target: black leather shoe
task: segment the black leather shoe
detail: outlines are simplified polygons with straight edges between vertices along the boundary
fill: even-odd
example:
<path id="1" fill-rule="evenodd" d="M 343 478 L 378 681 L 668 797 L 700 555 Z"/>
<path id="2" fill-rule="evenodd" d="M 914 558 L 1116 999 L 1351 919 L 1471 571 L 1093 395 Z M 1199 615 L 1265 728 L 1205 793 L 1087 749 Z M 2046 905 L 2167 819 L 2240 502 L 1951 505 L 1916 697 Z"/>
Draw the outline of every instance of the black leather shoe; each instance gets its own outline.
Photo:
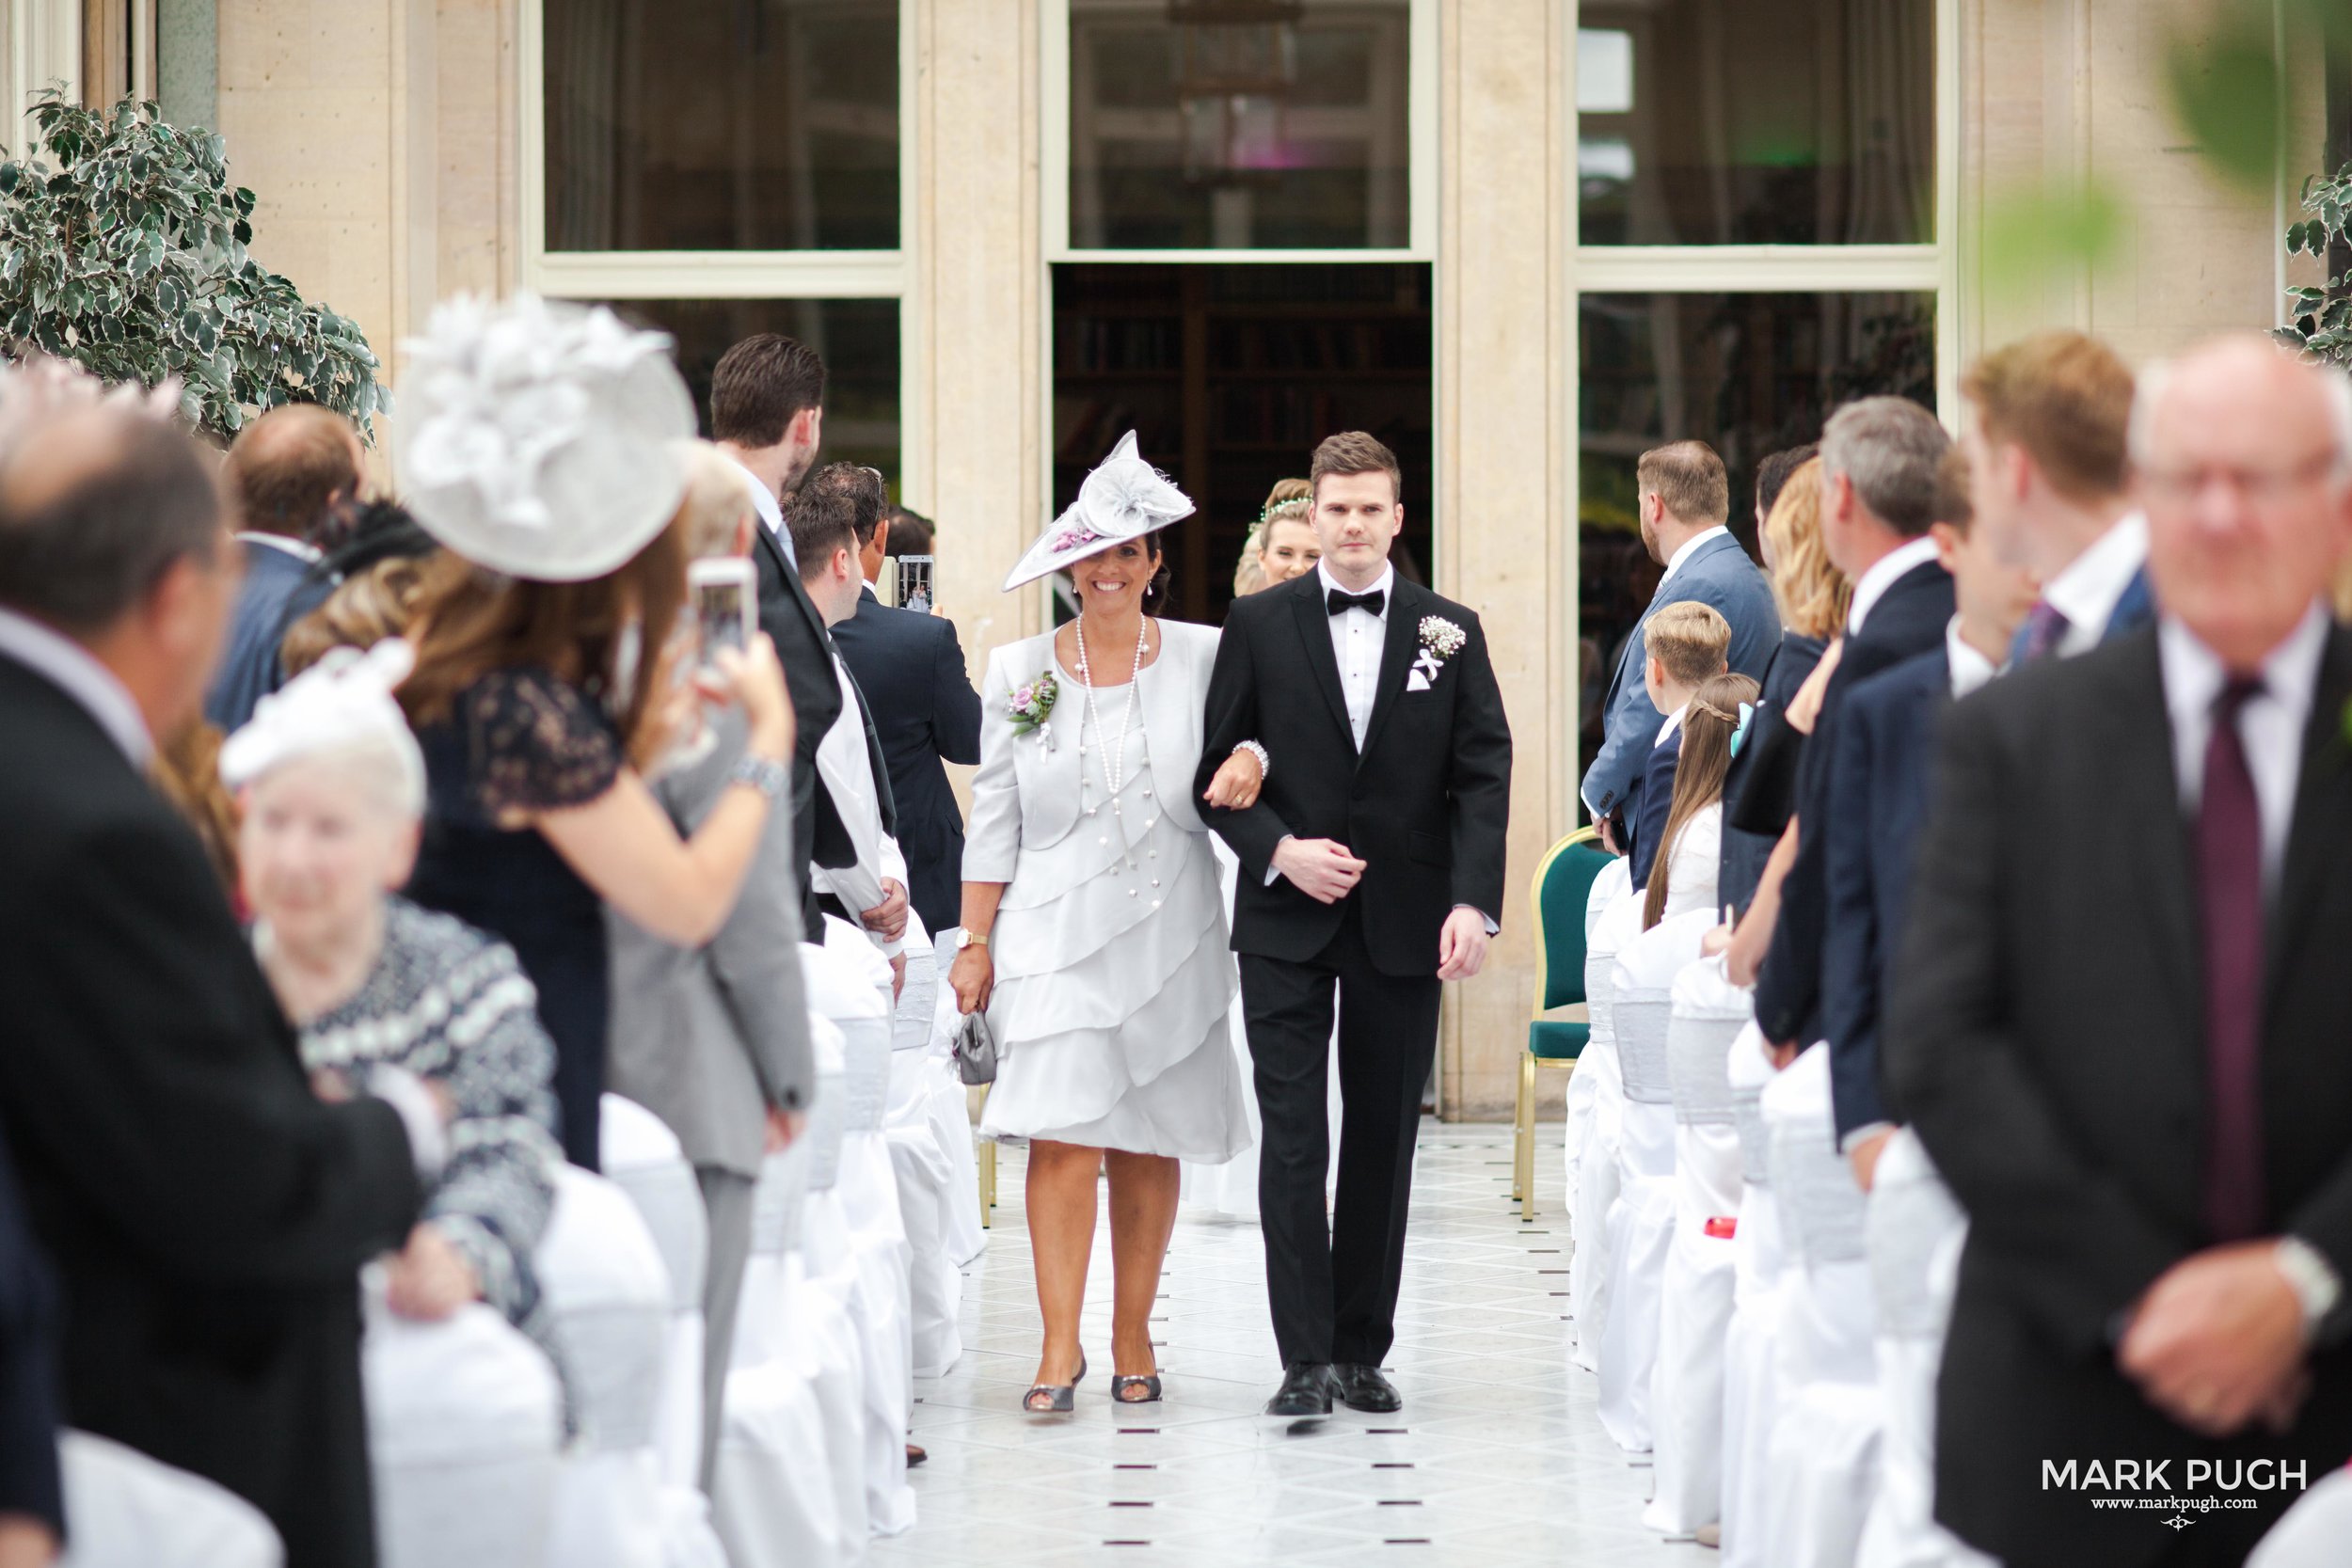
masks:
<path id="1" fill-rule="evenodd" d="M 1352 1363 L 1335 1363 L 1331 1370 L 1340 1399 L 1348 1408 L 1360 1412 L 1377 1414 L 1394 1413 L 1402 1408 L 1401 1395 L 1376 1366 Z"/>
<path id="2" fill-rule="evenodd" d="M 1328 1364 L 1301 1362 L 1289 1367 L 1279 1389 L 1264 1407 L 1264 1415 L 1279 1418 L 1304 1418 L 1330 1416 L 1336 1386 Z"/>

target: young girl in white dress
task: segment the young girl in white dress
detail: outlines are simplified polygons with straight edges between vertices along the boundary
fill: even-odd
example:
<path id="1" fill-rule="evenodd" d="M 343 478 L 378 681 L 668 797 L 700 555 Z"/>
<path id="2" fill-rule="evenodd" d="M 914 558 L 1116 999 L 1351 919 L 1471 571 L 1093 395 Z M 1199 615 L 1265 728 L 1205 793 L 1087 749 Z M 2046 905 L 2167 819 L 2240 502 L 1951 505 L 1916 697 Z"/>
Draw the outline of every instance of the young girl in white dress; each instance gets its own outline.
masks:
<path id="1" fill-rule="evenodd" d="M 1754 680 L 1738 674 L 1718 674 L 1701 685 L 1682 716 L 1682 736 L 1668 815 L 1645 895 L 1643 927 L 1645 931 L 1673 915 L 1715 907 L 1721 859 L 1724 784 L 1741 726 L 1743 707 L 1752 711 L 1758 689 Z"/>
<path id="2" fill-rule="evenodd" d="M 985 1009 L 999 1050 L 998 1077 L 987 1100 L 982 1134 L 1028 1141 L 1025 1205 L 1045 1337 L 1026 1410 L 1068 1412 L 1086 1366 L 1077 1330 L 1096 1218 L 1098 1173 L 1108 1170 L 1115 1289 L 1113 1399 L 1140 1403 L 1161 1394 L 1148 1324 L 1179 1198 L 1179 1161 L 1224 1162 L 1248 1145 L 1243 1079 L 1226 1030 L 1236 982 L 1216 860 L 1191 792 L 1216 633 L 1151 616 L 1163 559 L 1155 529 L 1190 513 L 1190 503 L 1136 456 L 1130 436 L 1013 573 L 1007 588 L 1072 566 L 1083 612 L 1073 625 L 995 650 L 982 687 L 982 748 L 963 864 L 963 942 L 949 974 L 961 1013 Z"/>

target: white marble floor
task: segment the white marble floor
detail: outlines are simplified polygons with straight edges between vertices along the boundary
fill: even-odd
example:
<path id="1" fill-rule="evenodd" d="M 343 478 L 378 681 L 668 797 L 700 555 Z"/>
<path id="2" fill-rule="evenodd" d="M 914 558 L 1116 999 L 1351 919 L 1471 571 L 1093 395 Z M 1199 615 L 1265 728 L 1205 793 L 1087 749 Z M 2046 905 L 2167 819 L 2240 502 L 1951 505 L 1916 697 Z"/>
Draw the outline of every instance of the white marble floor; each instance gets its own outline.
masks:
<path id="1" fill-rule="evenodd" d="M 1706 1565 L 1717 1555 L 1694 1544 L 1666 1544 L 1638 1524 L 1651 1472 L 1630 1465 L 1598 1423 L 1594 1379 L 1565 1360 L 1566 1275 L 1557 1129 L 1548 1129 L 1538 1159 L 1549 1212 L 1523 1226 L 1509 1199 L 1510 1129 L 1423 1124 L 1397 1340 L 1387 1366 L 1406 1401 L 1402 1414 L 1284 1424 L 1257 1414 L 1280 1376 L 1265 1310 L 1259 1227 L 1185 1214 L 1179 1222 L 1163 1287 L 1164 1402 L 1120 1409 L 1108 1397 L 1108 1233 L 1099 1232 L 1083 1335 L 1094 1363 L 1072 1416 L 1039 1418 L 1018 1409 L 1039 1348 L 1017 1150 L 1005 1151 L 990 1247 L 967 1282 L 964 1357 L 946 1377 L 919 1382 L 914 1433 L 932 1457 L 914 1477 L 921 1511 L 914 1529 L 873 1546 L 874 1564 L 1202 1564 L 1476 1565 Z"/>

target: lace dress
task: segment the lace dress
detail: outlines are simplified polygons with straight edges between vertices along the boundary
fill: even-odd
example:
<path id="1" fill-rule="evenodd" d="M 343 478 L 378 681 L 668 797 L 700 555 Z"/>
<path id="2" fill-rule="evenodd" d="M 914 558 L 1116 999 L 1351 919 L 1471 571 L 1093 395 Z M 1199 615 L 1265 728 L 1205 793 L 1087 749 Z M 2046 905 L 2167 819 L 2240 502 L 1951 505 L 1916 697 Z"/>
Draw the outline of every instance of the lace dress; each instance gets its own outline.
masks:
<path id="1" fill-rule="evenodd" d="M 1160 785 L 1189 792 L 1197 755 L 1162 752 L 1173 741 L 1137 721 L 1128 730 L 1126 769 L 1113 812 L 1101 768 L 1102 749 L 1116 743 L 1125 691 L 1105 687 L 1096 701 L 1107 737 L 1083 718 L 1056 744 L 1084 746 L 1083 809 L 1071 831 L 1048 845 L 1023 841 L 991 938 L 996 980 L 989 1016 L 1002 1051 L 998 1078 L 985 1103 L 983 1135 L 1035 1138 L 1216 1164 L 1232 1159 L 1252 1141 L 1240 1066 L 1227 1030 L 1236 982 L 1216 863 L 1206 832 L 1177 827 L 1159 807 Z M 1200 703 L 1191 691 L 1152 695 L 1155 684 L 1187 680 L 1189 660 L 1163 657 L 1140 673 L 1139 708 Z M 1059 673 L 1063 715 L 1083 716 L 1086 691 L 1073 673 Z M 1009 729 L 991 723 L 983 744 L 1010 744 Z"/>
<path id="2" fill-rule="evenodd" d="M 417 730 L 426 765 L 430 797 L 423 846 L 407 895 L 421 906 L 449 914 L 509 943 L 537 992 L 539 1017 L 555 1047 L 555 1086 L 564 1152 L 572 1164 L 597 1169 L 598 1101 L 604 1085 L 609 1010 L 607 951 L 602 901 L 537 831 L 500 825 L 511 812 L 539 812 L 588 804 L 613 787 L 624 761 L 618 730 L 594 695 L 543 669 L 518 668 L 489 672 L 456 696 L 449 717 Z"/>

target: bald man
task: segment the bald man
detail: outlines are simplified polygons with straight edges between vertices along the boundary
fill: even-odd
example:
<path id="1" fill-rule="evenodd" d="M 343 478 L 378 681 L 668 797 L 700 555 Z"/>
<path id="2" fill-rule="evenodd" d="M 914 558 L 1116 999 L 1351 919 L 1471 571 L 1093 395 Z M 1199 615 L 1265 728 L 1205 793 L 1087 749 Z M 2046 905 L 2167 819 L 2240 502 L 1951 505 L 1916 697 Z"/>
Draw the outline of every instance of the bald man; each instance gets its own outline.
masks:
<path id="1" fill-rule="evenodd" d="M 2074 657 L 2038 662 L 1959 703 L 1946 718 L 1938 784 L 1883 1037 L 1890 1089 L 1971 1219 L 1939 1389 L 1937 1518 L 2009 1565 L 2236 1562 L 2302 1486 L 2352 1457 L 2352 1364 L 2342 1283 L 2352 1271 L 2352 638 L 2331 621 L 2323 597 L 2352 544 L 2352 388 L 2252 338 L 2216 341 L 2140 378 L 2130 441 L 2159 621 Z M 2094 1508 L 2115 1498 L 2221 1499 L 2160 1510 Z"/>
<path id="2" fill-rule="evenodd" d="M 342 417 L 316 404 L 293 404 L 267 411 L 243 428 L 230 449 L 221 472 L 233 514 L 245 572 L 222 662 L 204 704 L 205 718 L 227 732 L 245 724 L 259 700 L 284 683 L 279 653 L 286 628 L 326 598 L 334 580 L 322 567 L 318 535 L 338 511 L 358 499 L 363 480 L 364 452 L 355 427 Z"/>

